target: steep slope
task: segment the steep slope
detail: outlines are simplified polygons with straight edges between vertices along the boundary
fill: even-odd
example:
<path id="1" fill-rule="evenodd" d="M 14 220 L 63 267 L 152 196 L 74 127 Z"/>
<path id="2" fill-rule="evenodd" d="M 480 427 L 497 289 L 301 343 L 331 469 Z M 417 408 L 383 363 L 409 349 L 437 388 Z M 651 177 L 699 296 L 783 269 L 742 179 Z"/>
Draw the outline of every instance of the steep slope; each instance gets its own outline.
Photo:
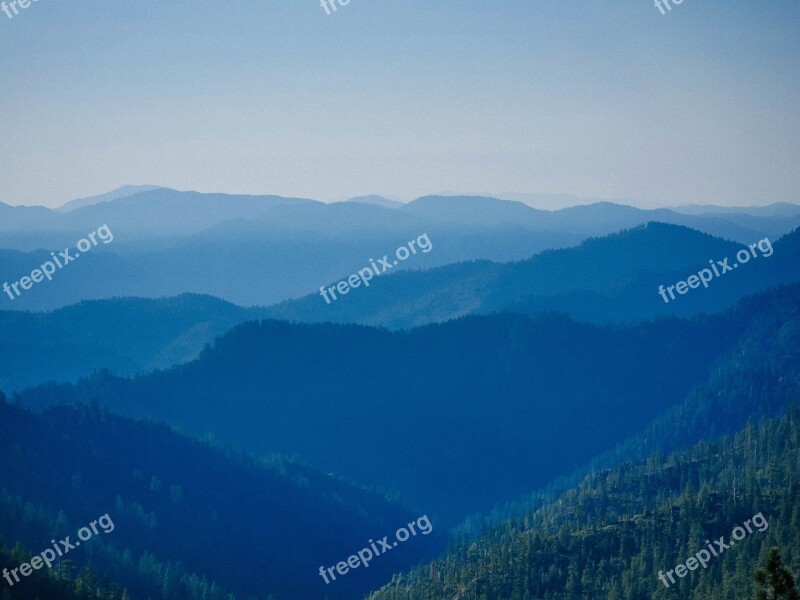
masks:
<path id="1" fill-rule="evenodd" d="M 797 574 L 800 569 L 800 411 L 796 407 L 783 418 L 750 425 L 735 436 L 665 457 L 660 456 L 593 474 L 548 505 L 483 532 L 475 541 L 465 536 L 442 558 L 394 580 L 391 585 L 369 596 L 369 600 L 481 600 L 486 598 L 567 600 L 572 598 L 717 600 L 754 597 L 753 572 L 762 565 L 771 546 L 779 547 L 785 563 Z M 667 573 L 720 538 L 727 547 L 716 557 L 706 550 L 704 569 L 695 557 L 692 570 L 684 569 L 684 578 L 663 576 L 669 587 L 660 582 L 659 572 Z"/>
<path id="2" fill-rule="evenodd" d="M 589 473 L 616 467 L 624 463 L 645 459 L 652 454 L 667 453 L 738 432 L 752 419 L 769 418 L 781 415 L 800 398 L 796 392 L 800 384 L 800 283 L 744 299 L 729 315 L 732 319 L 749 324 L 732 351 L 719 359 L 712 367 L 708 379 L 693 389 L 682 402 L 670 408 L 634 436 L 620 443 L 613 449 L 597 457 L 571 474 L 560 478 L 530 496 L 498 506 L 491 514 L 491 521 L 495 523 L 507 517 L 516 517 L 576 484 Z"/>
<path id="3" fill-rule="evenodd" d="M 0 454 L 5 461 L 0 476 L 0 535 L 36 550 L 49 547 L 48 539 L 70 535 L 107 512 L 114 529 L 68 554 L 75 566 L 90 565 L 101 579 L 106 575 L 126 587 L 133 598 L 226 600 L 228 591 L 243 599 L 273 597 L 279 600 L 348 599 L 388 580 L 391 572 L 413 565 L 443 544 L 436 526 L 431 535 L 421 536 L 335 586 L 326 586 L 318 572 L 320 566 L 337 562 L 363 547 L 368 539 L 391 532 L 421 516 L 391 504 L 384 498 L 280 457 L 261 459 L 226 451 L 179 435 L 162 425 L 130 421 L 87 406 L 51 408 L 40 415 L 6 404 L 0 394 Z M 24 591 L 27 581 L 21 581 L 16 589 Z"/>
<path id="4" fill-rule="evenodd" d="M 778 289 L 773 292 L 744 299 L 732 314 L 735 318 L 748 321 L 749 325 L 733 353 L 715 365 L 708 380 L 693 390 L 684 401 L 660 416 L 641 433 L 621 444 L 613 451 L 594 460 L 592 468 L 603 468 L 628 460 L 642 459 L 653 453 L 665 453 L 723 435 L 730 435 L 742 428 L 750 418 L 773 417 L 783 413 L 791 403 L 800 400 L 797 390 L 800 385 L 800 283 Z"/>
<path id="5" fill-rule="evenodd" d="M 288 452 L 356 481 L 374 483 L 403 495 L 425 509 L 456 519 L 478 509 L 487 510 L 499 500 L 514 498 L 574 469 L 636 433 L 704 381 L 718 358 L 733 351 L 739 340 L 764 307 L 753 306 L 748 310 L 688 321 L 667 320 L 625 328 L 582 325 L 560 316 L 534 320 L 512 315 L 467 318 L 445 324 L 396 333 L 353 326 L 325 325 L 307 326 L 268 321 L 244 324 L 221 338 L 196 361 L 170 370 L 128 380 L 101 374 L 73 385 L 43 386 L 21 394 L 22 401 L 34 406 L 95 398 L 124 415 L 150 415 L 202 435 L 210 431 L 223 440 L 257 452 Z M 783 303 L 798 303 L 796 292 Z"/>
<path id="6" fill-rule="evenodd" d="M 85 600 L 87 591 L 96 593 L 104 600 L 132 600 L 125 588 L 106 579 L 99 585 L 95 571 L 89 567 L 84 567 L 78 575 L 70 573 L 66 561 L 56 569 L 33 571 L 25 580 L 23 585 L 16 583 L 9 572 L 14 587 L 8 586 L 6 580 L 0 580 L 0 599 L 9 600 Z M 0 565 L 9 568 L 16 567 L 31 560 L 33 554 L 18 543 L 12 548 L 6 548 L 0 539 Z"/>

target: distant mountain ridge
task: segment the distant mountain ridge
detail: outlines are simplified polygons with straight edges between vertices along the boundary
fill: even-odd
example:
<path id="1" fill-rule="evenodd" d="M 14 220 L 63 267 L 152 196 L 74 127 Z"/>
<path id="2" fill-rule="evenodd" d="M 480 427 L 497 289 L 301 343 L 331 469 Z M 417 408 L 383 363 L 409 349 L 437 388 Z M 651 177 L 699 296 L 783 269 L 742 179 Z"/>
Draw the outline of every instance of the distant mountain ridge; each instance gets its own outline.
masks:
<path id="1" fill-rule="evenodd" d="M 346 203 L 389 208 L 447 223 L 491 225 L 514 223 L 533 230 L 562 231 L 588 236 L 602 235 L 650 221 L 658 221 L 691 227 L 711 234 L 741 241 L 754 234 L 780 235 L 800 226 L 800 206 L 786 203 L 778 203 L 763 207 L 725 207 L 690 205 L 676 209 L 641 209 L 608 201 L 602 201 L 553 210 L 536 209 L 519 201 L 477 196 L 423 196 L 405 204 L 375 195 L 350 198 Z M 38 207 L 0 205 L 4 218 L 0 223 L 0 233 L 33 233 L 37 230 L 66 231 L 81 231 L 99 220 L 115 220 L 120 230 L 140 230 L 146 236 L 193 233 L 226 221 L 259 216 L 264 210 L 277 205 L 299 205 L 312 203 L 321 208 L 326 204 L 311 199 L 260 195 L 238 195 L 185 192 L 154 186 L 133 186 L 127 185 L 102 195 L 73 200 L 54 210 Z M 196 223 L 188 229 L 175 229 L 180 217 Z M 164 224 L 152 218 L 156 209 L 166 212 L 160 217 Z"/>
<path id="2" fill-rule="evenodd" d="M 158 186 L 146 185 L 125 185 L 103 194 L 71 200 L 60 206 L 56 210 L 63 213 L 87 206 L 108 202 L 133 195 L 139 193 L 162 189 Z"/>
<path id="3" fill-rule="evenodd" d="M 388 199 L 382 196 L 376 195 L 368 195 L 366 196 L 359 196 L 350 198 L 345 202 L 365 204 L 372 204 L 385 207 L 386 208 L 397 208 L 402 207 L 405 203 L 395 200 Z"/>
<path id="4" fill-rule="evenodd" d="M 347 322 L 395 328 L 404 328 L 449 320 L 469 314 L 486 314 L 503 310 L 532 315 L 550 311 L 566 312 L 578 320 L 598 323 L 629 322 L 670 315 L 681 316 L 716 312 L 730 306 L 742 297 L 779 284 L 800 281 L 800 229 L 774 242 L 772 256 L 757 258 L 733 275 L 713 279 L 708 288 L 699 289 L 666 304 L 658 293 L 658 285 L 671 285 L 708 266 L 708 261 L 733 257 L 743 246 L 682 227 L 657 223 L 649 224 L 606 237 L 587 240 L 577 247 L 544 252 L 522 261 L 502 264 L 485 261 L 454 264 L 422 272 L 400 273 L 381 280 L 371 287 L 368 293 L 354 294 L 343 301 L 328 306 L 315 294 L 276 305 L 266 311 L 270 317 L 303 322 Z"/>
<path id="5" fill-rule="evenodd" d="M 775 217 L 795 215 L 800 213 L 800 205 L 786 202 L 778 202 L 763 206 L 726 207 L 714 205 L 683 205 L 672 208 L 677 212 L 690 215 L 707 214 L 733 214 L 738 213 L 756 216 Z"/>
<path id="6" fill-rule="evenodd" d="M 10 392 L 50 380 L 61 381 L 74 381 L 96 369 L 108 369 L 121 375 L 131 375 L 159 368 L 166 368 L 196 358 L 205 345 L 243 321 L 261 319 L 267 314 L 265 309 L 246 309 L 211 297 L 185 294 L 177 297 L 160 299 L 121 298 L 102 301 L 87 301 L 48 313 L 0 311 L 0 352 L 4 357 L 0 372 L 0 389 Z"/>
<path id="7" fill-rule="evenodd" d="M 500 498 L 515 498 L 571 471 L 638 432 L 706 380 L 714 363 L 733 352 L 750 326 L 771 326 L 772 304 L 750 303 L 721 315 L 685 321 L 670 319 L 627 327 L 596 327 L 553 315 L 535 320 L 513 315 L 471 317 L 400 333 L 349 325 L 296 325 L 273 321 L 242 324 L 221 338 L 195 361 L 169 370 L 127 380 L 102 373 L 73 385 L 47 385 L 22 392 L 20 401 L 31 406 L 96 399 L 114 411 L 129 416 L 151 416 L 201 436 L 212 431 L 219 439 L 257 453 L 287 452 L 358 482 L 371 482 L 406 498 L 414 504 L 456 520 L 478 509 L 488 510 Z M 780 299 L 781 305 L 797 303 L 799 287 Z M 469 491 L 460 483 L 471 481 Z"/>
<path id="8" fill-rule="evenodd" d="M 654 224 L 586 242 L 576 248 L 547 252 L 520 262 L 502 264 L 485 261 L 461 263 L 414 273 L 387 274 L 368 289 L 356 290 L 341 301 L 329 305 L 317 294 L 275 306 L 245 308 L 208 296 L 187 294 L 162 299 L 122 298 L 85 302 L 49 313 L 0 311 L 0 347 L 6 358 L 0 365 L 0 389 L 16 390 L 50 380 L 73 381 L 103 367 L 123 376 L 195 359 L 205 345 L 241 322 L 271 318 L 303 322 L 355 323 L 401 329 L 477 314 L 507 311 L 534 316 L 553 311 L 569 314 L 578 321 L 597 323 L 628 323 L 666 316 L 688 317 L 722 311 L 744 296 L 784 283 L 800 282 L 800 231 L 775 242 L 772 257 L 761 257 L 733 273 L 712 281 L 708 289 L 698 288 L 666 305 L 657 292 L 658 285 L 675 283 L 705 266 L 708 260 L 732 256 L 741 246 L 677 226 Z"/>
<path id="9" fill-rule="evenodd" d="M 302 297 L 363 267 L 367 260 L 387 254 L 423 233 L 430 235 L 435 251 L 398 265 L 397 270 L 417 270 L 471 260 L 520 261 L 543 251 L 573 246 L 590 237 L 607 235 L 655 220 L 686 226 L 724 238 L 748 243 L 766 236 L 776 238 L 800 225 L 800 215 L 756 216 L 739 213 L 691 216 L 665 210 L 649 211 L 608 203 L 551 211 L 535 210 L 519 202 L 477 197 L 424 197 L 396 208 L 353 202 L 326 204 L 309 199 L 182 192 L 160 188 L 81 207 L 62 213 L 42 208 L 0 206 L 0 249 L 0 279 L 12 282 L 30 274 L 54 250 L 66 249 L 103 224 L 115 235 L 113 244 L 96 249 L 70 271 L 70 277 L 59 277 L 26 293 L 12 304 L 0 297 L 0 310 L 50 310 L 85 300 L 126 296 L 155 297 L 172 296 L 186 292 L 210 295 L 244 306 L 272 304 Z"/>

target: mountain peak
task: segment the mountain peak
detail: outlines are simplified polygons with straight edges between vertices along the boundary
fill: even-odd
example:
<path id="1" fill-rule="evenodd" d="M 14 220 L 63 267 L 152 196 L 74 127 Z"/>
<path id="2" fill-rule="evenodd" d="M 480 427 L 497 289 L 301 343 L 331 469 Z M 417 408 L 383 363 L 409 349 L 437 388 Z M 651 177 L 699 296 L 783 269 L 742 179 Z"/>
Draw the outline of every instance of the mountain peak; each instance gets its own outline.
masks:
<path id="1" fill-rule="evenodd" d="M 159 186 L 149 185 L 124 185 L 109 192 L 103 194 L 75 199 L 67 202 L 56 209 L 57 211 L 65 213 L 82 207 L 95 205 L 134 195 L 143 192 L 164 189 Z"/>

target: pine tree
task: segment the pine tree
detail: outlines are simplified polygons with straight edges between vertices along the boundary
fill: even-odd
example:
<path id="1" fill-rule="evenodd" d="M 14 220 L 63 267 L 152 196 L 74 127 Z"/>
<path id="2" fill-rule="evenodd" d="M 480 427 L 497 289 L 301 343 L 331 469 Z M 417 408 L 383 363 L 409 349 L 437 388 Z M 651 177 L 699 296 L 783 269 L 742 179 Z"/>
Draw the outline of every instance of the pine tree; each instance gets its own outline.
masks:
<path id="1" fill-rule="evenodd" d="M 795 585 L 795 580 L 788 568 L 783 566 L 778 549 L 774 547 L 770 549 L 765 567 L 757 570 L 755 574 L 755 580 L 760 588 L 756 596 L 756 600 L 800 600 L 800 595 Z"/>

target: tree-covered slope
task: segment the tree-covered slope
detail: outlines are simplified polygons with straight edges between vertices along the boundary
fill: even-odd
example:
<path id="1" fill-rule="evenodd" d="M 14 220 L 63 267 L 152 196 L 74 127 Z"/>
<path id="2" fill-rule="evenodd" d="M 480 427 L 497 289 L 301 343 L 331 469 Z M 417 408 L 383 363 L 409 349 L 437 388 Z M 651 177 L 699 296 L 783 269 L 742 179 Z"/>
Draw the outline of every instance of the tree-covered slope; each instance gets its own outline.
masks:
<path id="1" fill-rule="evenodd" d="M 264 309 L 240 307 L 212 297 L 184 294 L 177 297 L 156 299 L 127 298 L 87 301 L 50 312 L 0 311 L 0 388 L 7 393 L 48 381 L 72 381 L 89 374 L 96 369 L 108 369 L 122 375 L 131 375 L 157 368 L 165 368 L 196 358 L 204 346 L 239 323 L 264 317 Z"/>
<path id="2" fill-rule="evenodd" d="M 102 373 L 73 385 L 46 385 L 21 393 L 22 402 L 32 406 L 96 399 L 114 412 L 132 417 L 149 415 L 200 436 L 213 432 L 220 440 L 261 454 L 288 453 L 352 480 L 400 493 L 425 511 L 450 516 L 454 522 L 477 510 L 488 510 L 498 501 L 516 497 L 582 465 L 637 432 L 705 380 L 715 360 L 733 349 L 748 322 L 725 315 L 688 321 L 668 320 L 628 327 L 603 327 L 576 323 L 565 317 L 551 315 L 537 319 L 505 314 L 464 319 L 405 332 L 393 332 L 352 325 L 297 325 L 273 321 L 243 324 L 222 337 L 197 360 L 169 370 L 129 379 Z"/>
<path id="3" fill-rule="evenodd" d="M 761 258 L 732 275 L 713 280 L 708 289 L 698 289 L 666 305 L 657 292 L 658 285 L 674 283 L 704 266 L 708 256 L 721 258 L 733 252 L 740 246 L 680 227 L 655 224 L 587 242 L 576 248 L 542 253 L 522 262 L 502 264 L 485 261 L 453 264 L 441 268 L 375 278 L 368 289 L 362 288 L 328 305 L 318 293 L 280 306 L 243 308 L 213 297 L 185 294 L 171 298 L 117 298 L 88 301 L 46 313 L 0 309 L 0 388 L 8 393 L 48 381 L 74 381 L 98 369 L 107 369 L 124 376 L 156 368 L 165 368 L 196 358 L 203 347 L 241 322 L 269 317 L 307 322 L 354 322 L 398 328 L 416 326 L 471 314 L 506 310 L 535 316 L 551 310 L 567 313 L 579 321 L 625 323 L 661 315 L 686 316 L 719 311 L 741 298 L 777 283 L 800 280 L 800 233 L 776 241 L 773 256 Z"/>
<path id="4" fill-rule="evenodd" d="M 473 317 L 405 332 L 390 332 L 357 326 L 290 324 L 270 321 L 243 324 L 221 338 L 195 362 L 132 380 L 101 374 L 73 385 L 43 386 L 21 394 L 22 402 L 35 406 L 96 399 L 114 411 L 129 416 L 149 415 L 202 436 L 212 431 L 220 440 L 260 453 L 282 452 L 298 455 L 328 471 L 400 493 L 428 511 L 456 519 L 535 490 L 642 431 L 654 419 L 681 402 L 727 360 L 743 350 L 743 338 L 774 335 L 798 315 L 800 285 L 762 295 L 723 314 L 683 321 L 672 319 L 626 327 L 598 327 L 555 316 L 535 320 L 513 315 Z M 752 402 L 733 416 L 746 419 L 752 412 Z M 797 340 L 790 340 L 789 352 L 796 352 Z M 769 360 L 769 351 L 758 357 Z"/>
<path id="5" fill-rule="evenodd" d="M 163 425 L 126 419 L 87 406 L 53 407 L 38 415 L 0 400 L 0 535 L 11 545 L 18 540 L 34 553 L 51 546 L 49 540 L 71 535 L 106 513 L 114 522 L 113 532 L 99 535 L 67 556 L 79 568 L 89 564 L 102 580 L 104 576 L 126 587 L 132 598 L 227 600 L 227 592 L 241 599 L 309 600 L 326 598 L 348 599 L 388 580 L 391 573 L 414 564 L 442 545 L 441 528 L 423 536 L 335 586 L 326 586 L 318 573 L 319 567 L 343 559 L 364 546 L 368 539 L 387 534 L 421 516 L 389 502 L 383 497 L 285 459 L 261 459 L 228 451 L 180 435 Z M 27 579 L 13 587 L 24 590 Z"/>
<path id="6" fill-rule="evenodd" d="M 9 573 L 13 586 L 9 586 L 4 579 L 0 579 L 0 600 L 133 600 L 125 588 L 106 579 L 101 582 L 91 567 L 83 567 L 79 573 L 73 573 L 72 565 L 67 561 L 63 561 L 58 569 L 44 569 L 34 571 L 19 583 L 14 583 L 13 576 Z M 31 560 L 33 554 L 19 544 L 9 549 L 0 541 L 0 568 L 12 568 Z"/>
<path id="7" fill-rule="evenodd" d="M 665 316 L 689 317 L 696 314 L 717 312 L 731 306 L 741 298 L 779 284 L 800 281 L 800 230 L 770 241 L 772 254 L 766 242 L 762 244 L 766 251 L 735 272 L 714 277 L 707 288 L 701 287 L 666 304 L 658 292 L 659 285 L 670 286 L 709 266 L 709 262 L 728 258 L 732 265 L 742 245 L 682 227 L 660 223 L 650 224 L 600 238 L 590 239 L 575 247 L 542 252 L 525 260 L 501 264 L 484 261 L 454 264 L 420 272 L 400 273 L 374 280 L 368 290 L 359 289 L 329 306 L 317 292 L 268 308 L 269 317 L 306 322 L 344 322 L 400 328 L 404 328 L 457 318 L 465 315 L 507 311 L 532 315 L 555 310 L 569 314 L 577 320 L 596 323 L 625 323 Z"/>
<path id="8" fill-rule="evenodd" d="M 754 571 L 766 560 L 770 547 L 777 546 L 790 570 L 800 573 L 800 410 L 795 406 L 782 418 L 753 423 L 734 436 L 665 456 L 661 455 L 592 474 L 550 504 L 484 532 L 476 540 L 464 535 L 443 557 L 406 575 L 396 576 L 391 585 L 370 595 L 369 600 L 562 600 L 602 598 L 612 600 L 723 600 L 754 597 Z M 706 568 L 700 568 L 696 559 L 684 576 L 665 574 L 710 545 L 719 555 L 706 560 Z M 749 520 L 751 532 L 744 535 L 734 529 Z M 713 543 L 723 535 L 727 549 Z M 669 587 L 658 578 L 661 571 Z"/>

